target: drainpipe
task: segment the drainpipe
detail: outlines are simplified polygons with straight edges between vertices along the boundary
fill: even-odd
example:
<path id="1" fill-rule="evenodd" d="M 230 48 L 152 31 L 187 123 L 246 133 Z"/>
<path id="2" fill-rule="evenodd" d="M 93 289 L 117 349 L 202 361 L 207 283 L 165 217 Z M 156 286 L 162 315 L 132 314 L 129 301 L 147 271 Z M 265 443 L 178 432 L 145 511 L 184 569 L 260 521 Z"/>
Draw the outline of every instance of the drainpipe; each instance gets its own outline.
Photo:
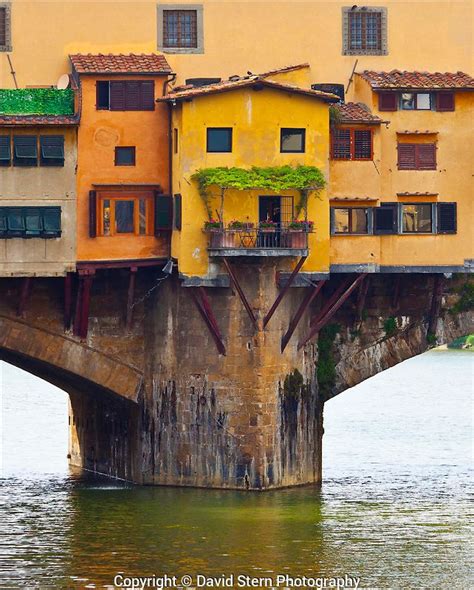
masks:
<path id="1" fill-rule="evenodd" d="M 172 178 L 173 174 L 172 157 L 173 156 L 172 145 L 173 138 L 172 133 L 172 111 L 173 105 L 169 102 L 167 103 L 168 113 L 168 157 L 169 161 L 168 176 L 169 192 L 172 196 Z M 169 85 L 176 80 L 177 75 L 176 73 L 172 73 L 170 78 L 165 81 L 163 85 L 163 96 L 167 94 Z"/>

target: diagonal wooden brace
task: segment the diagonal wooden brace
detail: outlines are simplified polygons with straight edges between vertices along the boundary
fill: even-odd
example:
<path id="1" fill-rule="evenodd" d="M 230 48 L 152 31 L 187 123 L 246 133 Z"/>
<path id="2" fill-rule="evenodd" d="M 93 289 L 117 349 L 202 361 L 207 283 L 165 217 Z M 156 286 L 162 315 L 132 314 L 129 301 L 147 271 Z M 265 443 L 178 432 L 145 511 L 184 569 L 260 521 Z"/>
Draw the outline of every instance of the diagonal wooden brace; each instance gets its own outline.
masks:
<path id="1" fill-rule="evenodd" d="M 196 288 L 190 287 L 189 290 L 199 312 L 207 326 L 219 353 L 225 356 L 226 354 L 226 349 L 214 315 L 210 306 L 211 305 L 203 287 Z"/>
<path id="2" fill-rule="evenodd" d="M 222 258 L 227 271 L 231 278 L 234 285 L 245 308 L 256 330 L 258 331 L 258 325 L 257 320 L 249 303 L 239 283 L 234 271 L 226 258 Z"/>
<path id="3" fill-rule="evenodd" d="M 265 328 L 271 318 L 291 286 L 299 271 L 306 260 L 307 256 L 302 256 L 299 261 L 293 270 L 286 284 L 280 292 L 277 297 L 275 301 L 269 311 L 266 315 L 263 321 L 263 327 Z"/>
<path id="4" fill-rule="evenodd" d="M 309 289 L 305 297 L 299 307 L 295 315 L 290 322 L 288 329 L 281 341 L 281 352 L 283 353 L 295 330 L 300 320 L 307 308 L 310 304 L 315 298 L 321 290 L 326 281 L 322 280 L 315 284 L 312 289 Z"/>
<path id="5" fill-rule="evenodd" d="M 310 326 L 312 327 L 324 317 L 334 304 L 342 295 L 344 292 L 350 285 L 353 279 L 349 277 L 342 282 L 315 316 L 312 317 L 310 321 Z"/>
<path id="6" fill-rule="evenodd" d="M 364 279 L 367 273 L 364 273 L 359 275 L 332 305 L 323 316 L 319 313 L 317 322 L 313 324 L 308 334 L 298 345 L 298 350 L 300 350 L 305 344 L 311 340 L 314 336 L 331 318 L 338 310 L 351 294 Z M 327 304 L 324 308 L 328 308 Z M 342 284 L 345 286 L 346 282 Z M 334 295 L 331 299 L 334 299 Z"/>

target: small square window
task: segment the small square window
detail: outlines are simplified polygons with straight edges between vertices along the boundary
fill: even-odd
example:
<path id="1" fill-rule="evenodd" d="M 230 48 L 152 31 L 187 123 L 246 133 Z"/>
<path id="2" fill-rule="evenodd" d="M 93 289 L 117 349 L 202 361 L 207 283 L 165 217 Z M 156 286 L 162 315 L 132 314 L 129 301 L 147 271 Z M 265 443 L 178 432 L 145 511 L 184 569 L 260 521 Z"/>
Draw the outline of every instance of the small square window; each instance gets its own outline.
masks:
<path id="1" fill-rule="evenodd" d="M 136 152 L 134 146 L 129 146 L 125 147 L 115 147 L 115 166 L 135 166 L 135 156 Z"/>
<path id="2" fill-rule="evenodd" d="M 428 93 L 417 93 L 417 109 L 420 110 L 430 110 L 431 108 L 431 95 Z"/>
<path id="3" fill-rule="evenodd" d="M 165 4 L 159 3 L 157 8 L 158 12 L 158 49 L 168 53 L 203 53 L 203 8 L 202 4 Z"/>
<path id="4" fill-rule="evenodd" d="M 0 51 L 7 52 L 12 52 L 11 39 L 11 7 L 10 2 L 2 2 L 0 5 Z"/>
<path id="5" fill-rule="evenodd" d="M 280 149 L 281 153 L 301 153 L 305 152 L 305 129 L 301 128 L 281 128 L 281 138 Z"/>
<path id="6" fill-rule="evenodd" d="M 369 215 L 369 208 L 333 208 L 333 234 L 365 234 L 369 233 L 369 225 L 368 221 Z"/>
<path id="7" fill-rule="evenodd" d="M 415 94 L 413 93 L 402 93 L 401 96 L 401 109 L 404 110 L 414 110 L 415 108 Z"/>
<path id="8" fill-rule="evenodd" d="M 96 109 L 99 110 L 103 109 L 108 110 L 110 107 L 110 85 L 109 81 L 96 81 Z"/>
<path id="9" fill-rule="evenodd" d="M 431 93 L 402 93 L 400 99 L 400 108 L 403 110 L 431 110 Z"/>
<path id="10" fill-rule="evenodd" d="M 13 140 L 14 144 L 14 157 L 13 161 L 15 166 L 33 167 L 37 166 L 38 151 L 37 148 L 37 136 L 31 136 L 23 135 L 21 136 L 14 136 Z"/>
<path id="11" fill-rule="evenodd" d="M 364 7 L 358 8 L 355 4 L 353 7 L 342 7 L 343 24 L 343 55 L 387 55 L 387 9 L 383 7 Z"/>
<path id="12" fill-rule="evenodd" d="M 431 204 L 402 204 L 402 229 L 403 233 L 432 233 L 432 211 L 433 209 Z"/>
<path id="13" fill-rule="evenodd" d="M 232 128 L 207 128 L 207 152 L 232 152 Z"/>

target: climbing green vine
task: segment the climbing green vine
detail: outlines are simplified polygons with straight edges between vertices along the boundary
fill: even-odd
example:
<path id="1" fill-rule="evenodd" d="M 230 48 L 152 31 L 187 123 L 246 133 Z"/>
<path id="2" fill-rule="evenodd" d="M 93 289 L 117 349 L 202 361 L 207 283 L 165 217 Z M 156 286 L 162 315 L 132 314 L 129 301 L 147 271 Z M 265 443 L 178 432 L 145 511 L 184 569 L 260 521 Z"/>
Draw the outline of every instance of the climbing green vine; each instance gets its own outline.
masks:
<path id="1" fill-rule="evenodd" d="M 316 374 L 320 393 L 322 397 L 327 397 L 330 393 L 336 382 L 336 371 L 335 362 L 332 351 L 333 344 L 337 334 L 340 332 L 340 326 L 337 324 L 329 324 L 321 329 L 318 336 L 318 358 Z"/>
<path id="2" fill-rule="evenodd" d="M 30 114 L 43 115 L 69 115 L 74 114 L 74 92 L 70 89 L 60 90 L 53 88 L 10 89 L 0 89 L 0 114 L 7 115 L 26 115 Z"/>

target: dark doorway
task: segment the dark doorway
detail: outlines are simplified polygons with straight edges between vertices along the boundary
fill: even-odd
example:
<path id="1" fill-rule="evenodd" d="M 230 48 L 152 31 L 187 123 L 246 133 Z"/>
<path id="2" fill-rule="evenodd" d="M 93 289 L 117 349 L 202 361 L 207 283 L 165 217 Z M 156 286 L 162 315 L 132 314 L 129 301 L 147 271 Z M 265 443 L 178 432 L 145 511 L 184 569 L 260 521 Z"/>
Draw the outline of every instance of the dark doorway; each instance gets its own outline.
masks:
<path id="1" fill-rule="evenodd" d="M 281 224 L 281 197 L 277 196 L 261 196 L 259 199 L 259 222 L 272 221 L 277 224 Z"/>

